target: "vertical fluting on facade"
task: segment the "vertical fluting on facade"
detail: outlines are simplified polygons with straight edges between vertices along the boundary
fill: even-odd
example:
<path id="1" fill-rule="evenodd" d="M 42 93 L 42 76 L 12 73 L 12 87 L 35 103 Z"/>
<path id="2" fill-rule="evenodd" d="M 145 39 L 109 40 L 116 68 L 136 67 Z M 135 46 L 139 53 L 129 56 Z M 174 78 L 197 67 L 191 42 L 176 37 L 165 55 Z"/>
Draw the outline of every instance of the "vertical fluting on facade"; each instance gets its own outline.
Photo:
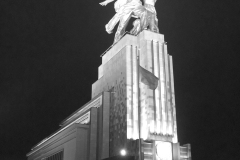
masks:
<path id="1" fill-rule="evenodd" d="M 162 137 L 167 137 L 175 142 L 177 141 L 177 136 L 175 100 L 174 95 L 174 90 L 172 64 L 172 57 L 167 53 L 167 44 L 154 40 L 143 40 L 138 48 L 137 47 L 129 46 L 129 52 L 127 52 L 128 62 L 127 70 L 128 86 L 127 92 L 129 103 L 127 103 L 127 110 L 128 114 L 127 119 L 127 139 L 138 139 L 138 129 L 137 125 L 138 117 L 137 118 L 138 107 L 141 107 L 141 138 L 146 139 L 152 139 L 151 135 Z M 139 50 L 140 65 L 144 68 L 153 73 L 157 77 L 159 78 L 158 87 L 154 90 L 149 89 L 148 86 L 140 82 L 139 84 L 140 88 L 140 104 L 138 104 L 137 95 L 138 90 L 135 84 L 137 83 L 136 62 L 136 56 L 137 52 L 134 50 Z"/>
<path id="2" fill-rule="evenodd" d="M 111 92 L 111 97 L 109 130 L 110 156 L 117 155 L 119 151 L 122 147 L 133 148 L 132 150 L 136 150 L 136 144 L 134 140 L 139 139 L 139 118 L 141 118 L 141 138 L 145 140 L 161 140 L 177 143 L 177 136 L 176 115 L 174 89 L 172 58 L 167 52 L 167 46 L 164 42 L 163 35 L 161 35 L 145 31 L 137 37 L 134 37 L 127 35 L 102 57 L 103 59 L 103 63 L 99 68 L 99 80 L 93 84 L 93 91 L 92 95 L 94 96 L 104 91 L 108 91 Z M 138 84 L 138 75 L 137 71 L 138 65 L 138 58 L 141 66 L 152 73 L 159 78 L 157 88 L 154 90 L 150 90 L 148 86 L 140 82 Z M 141 108 L 141 116 L 138 117 L 139 108 Z M 152 40 L 151 37 L 155 37 Z"/>

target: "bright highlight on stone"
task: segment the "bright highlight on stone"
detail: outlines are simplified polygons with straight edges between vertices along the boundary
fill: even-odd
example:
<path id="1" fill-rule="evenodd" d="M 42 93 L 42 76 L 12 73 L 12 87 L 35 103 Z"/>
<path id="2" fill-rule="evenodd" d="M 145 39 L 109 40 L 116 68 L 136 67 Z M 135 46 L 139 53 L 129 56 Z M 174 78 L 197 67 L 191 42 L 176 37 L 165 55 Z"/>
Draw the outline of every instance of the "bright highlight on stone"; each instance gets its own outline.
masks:
<path id="1" fill-rule="evenodd" d="M 126 150 L 122 149 L 120 152 L 121 156 L 125 156 L 126 154 Z"/>
<path id="2" fill-rule="evenodd" d="M 159 141 L 154 142 L 156 143 L 156 159 L 159 160 L 172 160 L 172 147 L 171 143 L 167 142 Z"/>

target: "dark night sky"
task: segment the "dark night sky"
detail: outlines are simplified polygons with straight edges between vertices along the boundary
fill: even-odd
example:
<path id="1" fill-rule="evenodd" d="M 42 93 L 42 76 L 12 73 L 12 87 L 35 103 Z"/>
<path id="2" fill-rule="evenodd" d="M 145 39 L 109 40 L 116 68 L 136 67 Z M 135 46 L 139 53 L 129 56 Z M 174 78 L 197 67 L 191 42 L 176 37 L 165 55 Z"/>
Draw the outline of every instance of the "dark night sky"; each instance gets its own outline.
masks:
<path id="1" fill-rule="evenodd" d="M 91 99 L 91 84 L 97 80 L 97 68 L 101 63 L 100 55 L 112 44 L 114 35 L 107 35 L 104 26 L 114 14 L 113 3 L 105 7 L 99 5 L 100 0 L 22 0 L 0 0 L 0 7 L 0 144 L 0 159 L 7 160 L 24 160 L 27 152 L 36 144 L 59 128 L 58 124 L 66 117 Z M 230 1 L 204 0 L 157 0 L 156 7 L 158 15 L 160 32 L 165 35 L 165 40 L 168 44 L 169 53 L 173 56 L 176 98 L 178 132 L 180 144 L 191 143 L 192 147 L 192 155 L 194 160 L 224 160 L 228 159 L 239 160 L 240 154 L 240 96 L 239 91 L 240 69 L 238 51 L 240 36 L 239 32 L 240 24 L 239 17 L 240 9 L 240 2 L 234 3 Z"/>

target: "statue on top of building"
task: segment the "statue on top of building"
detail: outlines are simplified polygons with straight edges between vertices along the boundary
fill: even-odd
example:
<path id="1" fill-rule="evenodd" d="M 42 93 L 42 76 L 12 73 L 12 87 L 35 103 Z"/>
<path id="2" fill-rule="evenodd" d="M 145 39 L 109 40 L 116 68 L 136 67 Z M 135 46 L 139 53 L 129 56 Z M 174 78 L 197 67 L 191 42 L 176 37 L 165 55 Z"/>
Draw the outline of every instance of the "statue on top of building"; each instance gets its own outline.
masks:
<path id="1" fill-rule="evenodd" d="M 141 22 L 141 17 L 137 19 L 133 22 L 134 28 L 129 32 L 134 35 L 138 35 L 142 30 L 147 29 L 148 29 L 154 32 L 159 33 L 158 24 L 157 14 L 155 8 L 155 6 L 156 0 L 143 0 L 144 2 L 145 12 L 144 16 Z"/>
<path id="2" fill-rule="evenodd" d="M 132 30 L 130 32 L 131 34 L 136 35 L 142 31 L 142 30 L 147 29 L 149 28 L 151 31 L 159 33 L 158 32 L 158 26 L 157 24 L 158 20 L 157 20 L 155 7 L 154 7 L 156 0 L 144 0 L 144 6 L 143 6 L 141 1 L 139 0 L 117 0 L 114 5 L 114 6 L 116 13 L 113 17 L 105 26 L 107 33 L 111 34 L 116 24 L 119 22 L 118 28 L 115 34 L 114 43 L 116 43 L 122 37 L 125 32 L 125 30 L 131 17 L 138 18 L 133 22 L 134 26 Z M 109 3 L 113 2 L 115 0 L 106 0 L 102 2 L 101 1 L 100 5 L 105 6 Z"/>

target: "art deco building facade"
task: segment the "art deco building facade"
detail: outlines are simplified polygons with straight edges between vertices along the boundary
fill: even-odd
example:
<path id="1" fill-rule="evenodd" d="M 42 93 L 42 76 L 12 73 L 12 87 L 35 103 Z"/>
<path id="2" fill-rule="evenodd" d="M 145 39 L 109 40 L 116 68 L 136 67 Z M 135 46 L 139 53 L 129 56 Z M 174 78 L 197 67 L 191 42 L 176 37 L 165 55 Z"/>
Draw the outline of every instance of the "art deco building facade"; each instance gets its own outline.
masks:
<path id="1" fill-rule="evenodd" d="M 167 52 L 167 46 L 164 40 L 164 36 L 145 30 L 137 36 L 126 35 L 116 44 L 109 49 L 102 57 L 102 63 L 98 70 L 98 79 L 92 86 L 92 100 L 68 117 L 60 124 L 61 128 L 38 144 L 27 154 L 29 160 L 99 160 L 109 158 L 116 158 L 120 155 L 120 151 L 124 149 L 128 156 L 132 156 L 134 160 L 139 158 L 139 136 L 141 139 L 141 149 L 143 160 L 191 160 L 191 152 L 189 144 L 182 146 L 178 145 L 177 130 L 175 100 L 173 74 L 173 65 L 172 58 Z M 139 65 L 154 75 L 158 78 L 158 84 L 156 89 L 150 89 L 148 85 L 139 81 L 138 70 Z"/>

